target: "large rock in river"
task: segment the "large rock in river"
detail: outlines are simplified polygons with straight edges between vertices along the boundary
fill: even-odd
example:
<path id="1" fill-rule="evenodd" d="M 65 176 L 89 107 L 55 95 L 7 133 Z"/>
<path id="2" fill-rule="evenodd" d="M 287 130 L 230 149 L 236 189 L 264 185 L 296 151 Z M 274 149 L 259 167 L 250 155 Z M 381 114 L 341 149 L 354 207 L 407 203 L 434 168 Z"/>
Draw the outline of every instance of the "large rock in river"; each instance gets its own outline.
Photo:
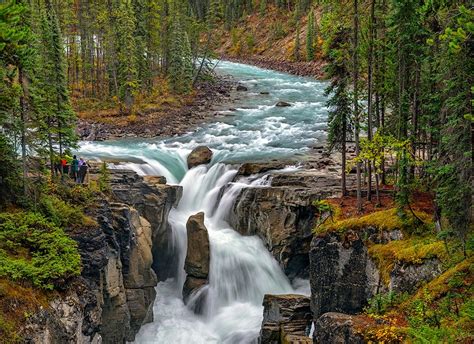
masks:
<path id="1" fill-rule="evenodd" d="M 213 153 L 208 147 L 204 146 L 198 146 L 188 155 L 187 160 L 188 168 L 190 169 L 196 166 L 203 164 L 207 164 L 211 161 L 213 154 Z"/>
<path id="2" fill-rule="evenodd" d="M 185 262 L 185 269 L 187 276 L 183 290 L 183 298 L 187 301 L 191 295 L 207 284 L 209 271 L 210 259 L 210 252 L 208 231 L 204 224 L 204 213 L 201 212 L 194 215 L 189 218 L 186 225 L 188 242 L 187 249 L 187 254 Z"/>

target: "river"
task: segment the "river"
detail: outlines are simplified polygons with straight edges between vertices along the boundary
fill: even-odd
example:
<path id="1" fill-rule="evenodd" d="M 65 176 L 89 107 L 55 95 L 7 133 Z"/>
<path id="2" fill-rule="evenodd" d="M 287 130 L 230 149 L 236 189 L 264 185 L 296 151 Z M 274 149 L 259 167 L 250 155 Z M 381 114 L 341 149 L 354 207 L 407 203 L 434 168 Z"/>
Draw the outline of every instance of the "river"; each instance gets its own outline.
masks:
<path id="1" fill-rule="evenodd" d="M 225 220 L 238 193 L 244 187 L 264 187 L 269 183 L 266 178 L 247 177 L 232 182 L 237 172 L 235 163 L 274 158 L 286 158 L 304 154 L 310 145 L 324 141 L 327 118 L 324 91 L 326 83 L 309 78 L 292 76 L 243 64 L 221 61 L 216 68 L 217 72 L 230 75 L 248 88 L 233 105 L 233 110 L 219 111 L 226 115 L 220 121 L 204 125 L 195 131 L 182 136 L 163 139 L 142 139 L 81 143 L 79 155 L 91 158 L 127 161 L 124 165 L 143 175 L 149 174 L 166 176 L 168 183 L 183 185 L 183 196 L 177 208 L 171 211 L 169 219 L 173 232 L 173 242 L 179 254 L 176 258 L 180 265 L 177 278 L 158 283 L 154 310 L 154 322 L 143 326 L 137 336 L 135 343 L 256 343 L 262 319 L 262 302 L 264 294 L 295 293 L 309 294 L 308 281 L 295 281 L 291 284 L 259 238 L 242 236 L 233 230 Z M 188 217 L 200 211 L 206 212 L 205 223 L 209 233 L 211 258 L 209 284 L 202 292 L 207 294 L 202 314 L 197 315 L 184 304 L 181 296 L 183 284 L 186 276 L 183 268 L 186 255 L 187 240 L 185 225 Z M 188 171 L 186 164 L 186 156 L 198 145 L 205 145 L 213 149 L 214 155 L 210 166 L 198 166 Z M 275 107 L 278 101 L 291 102 L 291 107 Z M 217 196 L 224 185 L 226 190 L 222 197 Z"/>

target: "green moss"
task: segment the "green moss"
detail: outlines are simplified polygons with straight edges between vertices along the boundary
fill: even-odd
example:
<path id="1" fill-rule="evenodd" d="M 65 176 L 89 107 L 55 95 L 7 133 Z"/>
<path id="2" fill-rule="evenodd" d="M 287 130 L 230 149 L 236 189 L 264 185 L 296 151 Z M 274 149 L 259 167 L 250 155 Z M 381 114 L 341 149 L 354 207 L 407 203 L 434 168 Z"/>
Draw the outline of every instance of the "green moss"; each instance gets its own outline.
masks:
<path id="1" fill-rule="evenodd" d="M 1 343 L 8 344 L 20 343 L 21 339 L 19 335 L 16 331 L 16 323 L 4 315 L 0 314 L 0 333 Z"/>
<path id="2" fill-rule="evenodd" d="M 81 260 L 75 241 L 67 236 L 63 230 L 40 214 L 29 212 L 20 212 L 18 213 L 0 213 L 0 277 L 4 277 L 14 281 L 23 281 L 28 282 L 37 287 L 53 290 L 55 282 L 79 275 L 81 270 Z"/>
<path id="3" fill-rule="evenodd" d="M 392 241 L 386 244 L 376 244 L 371 246 L 368 251 L 370 256 L 374 259 L 381 273 L 381 276 L 386 285 L 389 283 L 390 273 L 393 269 L 395 263 L 398 262 L 410 264 L 421 264 L 424 259 L 434 258 L 438 258 L 442 259 L 446 257 L 447 253 L 443 242 L 429 237 L 427 238 L 414 238 L 406 240 Z"/>
<path id="4" fill-rule="evenodd" d="M 410 214 L 404 219 L 401 218 L 395 208 L 391 209 L 378 211 L 364 216 L 345 219 L 341 219 L 340 217 L 341 210 L 337 208 L 334 211 L 334 216 L 330 217 L 322 224 L 315 229 L 315 233 L 318 234 L 329 232 L 344 232 L 348 230 L 359 230 L 370 227 L 388 231 L 398 229 L 410 230 L 412 228 L 419 225 L 418 221 L 417 217 L 426 223 L 431 223 L 431 218 L 428 214 L 420 212 L 415 212 L 416 217 Z"/>

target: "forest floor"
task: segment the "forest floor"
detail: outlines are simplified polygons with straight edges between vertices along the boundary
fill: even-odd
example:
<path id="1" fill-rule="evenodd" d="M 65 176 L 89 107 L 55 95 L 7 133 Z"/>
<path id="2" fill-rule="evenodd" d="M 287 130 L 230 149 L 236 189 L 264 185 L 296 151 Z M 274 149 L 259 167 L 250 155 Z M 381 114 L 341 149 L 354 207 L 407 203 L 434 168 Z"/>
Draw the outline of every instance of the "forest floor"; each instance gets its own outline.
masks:
<path id="1" fill-rule="evenodd" d="M 236 83 L 232 78 L 218 76 L 212 81 L 204 81 L 199 83 L 190 95 L 174 95 L 167 90 L 154 90 L 155 94 L 145 99 L 139 101 L 132 114 L 121 114 L 117 105 L 112 102 L 109 106 L 105 104 L 95 103 L 90 99 L 73 98 L 74 107 L 78 116 L 77 132 L 81 140 L 103 140 L 130 137 L 137 137 L 148 138 L 161 136 L 166 137 L 183 134 L 194 129 L 200 124 L 221 115 L 213 109 L 217 104 L 230 103 L 235 95 L 233 90 Z"/>

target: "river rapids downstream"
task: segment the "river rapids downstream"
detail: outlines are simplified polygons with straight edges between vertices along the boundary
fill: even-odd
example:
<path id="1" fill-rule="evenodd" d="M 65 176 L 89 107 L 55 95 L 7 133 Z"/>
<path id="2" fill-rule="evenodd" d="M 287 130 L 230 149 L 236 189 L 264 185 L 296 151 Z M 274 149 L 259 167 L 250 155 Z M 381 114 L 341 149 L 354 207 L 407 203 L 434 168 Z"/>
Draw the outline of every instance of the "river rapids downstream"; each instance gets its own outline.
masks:
<path id="1" fill-rule="evenodd" d="M 168 215 L 173 234 L 173 244 L 179 254 L 176 258 L 179 268 L 175 278 L 158 283 L 154 310 L 154 322 L 143 326 L 137 336 L 135 343 L 254 343 L 257 339 L 262 319 L 262 302 L 264 294 L 298 293 L 309 294 L 309 282 L 295 279 L 292 285 L 257 236 L 242 236 L 231 228 L 226 220 L 236 198 L 243 187 L 265 187 L 270 182 L 264 177 L 248 177 L 233 181 L 237 171 L 238 163 L 266 159 L 281 159 L 305 154 L 310 145 L 324 141 L 327 118 L 324 91 L 326 83 L 309 78 L 298 77 L 237 63 L 220 62 L 216 69 L 220 73 L 231 75 L 249 89 L 232 105 L 235 109 L 221 112 L 226 114 L 221 121 L 205 125 L 194 132 L 181 136 L 164 139 L 128 140 L 97 142 L 82 142 L 79 154 L 88 158 L 127 161 L 124 165 L 142 175 L 165 175 L 169 184 L 180 184 L 183 188 L 183 195 L 179 205 Z M 203 210 L 210 241 L 210 264 L 209 283 L 202 292 L 207 292 L 202 314 L 197 315 L 182 301 L 182 290 L 186 275 L 184 268 L 187 244 L 186 223 L 189 217 Z M 198 145 L 206 145 L 214 151 L 212 162 L 207 166 L 200 166 L 187 170 L 186 156 Z M 291 107 L 275 107 L 278 101 L 291 102 Z M 222 187 L 224 192 L 219 198 Z"/>

